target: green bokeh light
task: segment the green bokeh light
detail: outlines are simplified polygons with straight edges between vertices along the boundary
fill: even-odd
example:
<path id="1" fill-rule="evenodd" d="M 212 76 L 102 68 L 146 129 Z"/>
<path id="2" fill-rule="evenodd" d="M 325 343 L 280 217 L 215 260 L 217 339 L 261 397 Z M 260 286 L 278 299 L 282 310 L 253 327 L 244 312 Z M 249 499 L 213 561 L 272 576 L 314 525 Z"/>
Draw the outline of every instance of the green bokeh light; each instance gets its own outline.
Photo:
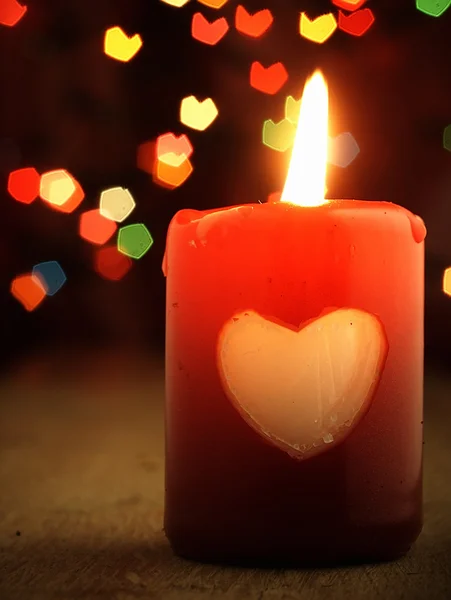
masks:
<path id="1" fill-rule="evenodd" d="M 451 124 L 447 126 L 446 126 L 443 132 L 443 147 L 447 150 L 451 152 Z"/>
<path id="2" fill-rule="evenodd" d="M 294 124 L 297 124 L 299 117 L 301 103 L 301 99 L 297 100 L 291 96 L 287 96 L 285 103 L 285 118 Z"/>
<path id="3" fill-rule="evenodd" d="M 287 119 L 284 119 L 276 124 L 271 120 L 266 120 L 263 125 L 263 144 L 274 150 L 281 152 L 285 152 L 287 150 L 293 145 L 296 129 L 293 123 Z"/>
<path id="4" fill-rule="evenodd" d="M 131 224 L 121 228 L 118 233 L 117 243 L 118 251 L 127 256 L 134 259 L 140 259 L 146 254 L 153 244 L 153 239 L 150 233 L 144 224 L 141 223 L 137 224 Z"/>
<path id="5" fill-rule="evenodd" d="M 451 0 L 416 0 L 416 5 L 417 9 L 426 14 L 430 16 L 437 17 L 441 16 L 451 5 Z"/>

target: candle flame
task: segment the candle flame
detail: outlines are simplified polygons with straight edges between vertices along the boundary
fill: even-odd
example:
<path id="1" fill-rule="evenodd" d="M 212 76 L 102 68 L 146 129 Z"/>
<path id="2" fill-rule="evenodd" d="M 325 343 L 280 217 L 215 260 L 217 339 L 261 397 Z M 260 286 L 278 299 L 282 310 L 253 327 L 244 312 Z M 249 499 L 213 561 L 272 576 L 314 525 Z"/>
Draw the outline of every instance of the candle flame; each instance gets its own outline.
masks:
<path id="1" fill-rule="evenodd" d="M 282 196 L 281 201 L 303 206 L 318 206 L 328 202 L 324 199 L 328 148 L 328 90 L 326 82 L 321 72 L 317 70 L 306 83 L 303 92 L 296 135 L 286 181 Z"/>

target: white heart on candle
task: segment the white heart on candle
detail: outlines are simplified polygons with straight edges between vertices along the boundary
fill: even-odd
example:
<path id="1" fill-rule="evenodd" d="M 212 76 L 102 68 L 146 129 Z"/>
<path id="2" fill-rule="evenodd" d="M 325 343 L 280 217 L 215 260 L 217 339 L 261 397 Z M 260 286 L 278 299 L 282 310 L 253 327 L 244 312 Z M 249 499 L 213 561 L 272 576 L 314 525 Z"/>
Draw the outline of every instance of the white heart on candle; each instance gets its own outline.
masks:
<path id="1" fill-rule="evenodd" d="M 218 339 L 218 367 L 225 392 L 247 423 L 267 440 L 297 459 L 305 459 L 335 446 L 347 436 L 368 410 L 385 363 L 388 346 L 383 326 L 377 317 L 363 310 L 343 308 L 331 311 L 305 324 L 298 330 L 265 318 L 253 311 L 244 311 L 236 314 L 224 324 Z"/>

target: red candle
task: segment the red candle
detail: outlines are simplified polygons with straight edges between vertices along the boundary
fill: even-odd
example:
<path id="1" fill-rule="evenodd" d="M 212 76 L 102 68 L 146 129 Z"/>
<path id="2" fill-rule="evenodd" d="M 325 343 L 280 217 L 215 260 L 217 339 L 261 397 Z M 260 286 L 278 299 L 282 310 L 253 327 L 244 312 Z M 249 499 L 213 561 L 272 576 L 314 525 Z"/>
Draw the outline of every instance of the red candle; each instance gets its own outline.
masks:
<path id="1" fill-rule="evenodd" d="M 319 73 L 308 82 L 303 95 L 297 136 L 282 201 L 268 204 L 255 204 L 202 212 L 186 210 L 176 214 L 169 228 L 165 264 L 167 278 L 166 419 L 166 480 L 165 531 L 175 552 L 188 557 L 207 560 L 298 563 L 388 559 L 406 552 L 421 531 L 422 505 L 423 268 L 425 227 L 420 218 L 391 203 L 348 200 L 323 201 L 327 145 L 327 89 Z M 300 196 L 303 205 L 294 204 Z"/>

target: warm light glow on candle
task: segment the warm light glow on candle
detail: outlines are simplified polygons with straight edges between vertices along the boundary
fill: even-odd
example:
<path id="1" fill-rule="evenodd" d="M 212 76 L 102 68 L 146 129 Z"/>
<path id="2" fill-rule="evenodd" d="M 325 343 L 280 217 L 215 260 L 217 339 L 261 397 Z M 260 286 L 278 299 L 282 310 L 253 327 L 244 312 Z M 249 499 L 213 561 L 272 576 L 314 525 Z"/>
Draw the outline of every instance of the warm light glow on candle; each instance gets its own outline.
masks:
<path id="1" fill-rule="evenodd" d="M 303 92 L 296 135 L 286 181 L 282 196 L 281 201 L 303 206 L 318 206 L 327 202 L 324 197 L 328 148 L 328 90 L 327 85 L 321 72 L 317 70 L 306 83 Z"/>

